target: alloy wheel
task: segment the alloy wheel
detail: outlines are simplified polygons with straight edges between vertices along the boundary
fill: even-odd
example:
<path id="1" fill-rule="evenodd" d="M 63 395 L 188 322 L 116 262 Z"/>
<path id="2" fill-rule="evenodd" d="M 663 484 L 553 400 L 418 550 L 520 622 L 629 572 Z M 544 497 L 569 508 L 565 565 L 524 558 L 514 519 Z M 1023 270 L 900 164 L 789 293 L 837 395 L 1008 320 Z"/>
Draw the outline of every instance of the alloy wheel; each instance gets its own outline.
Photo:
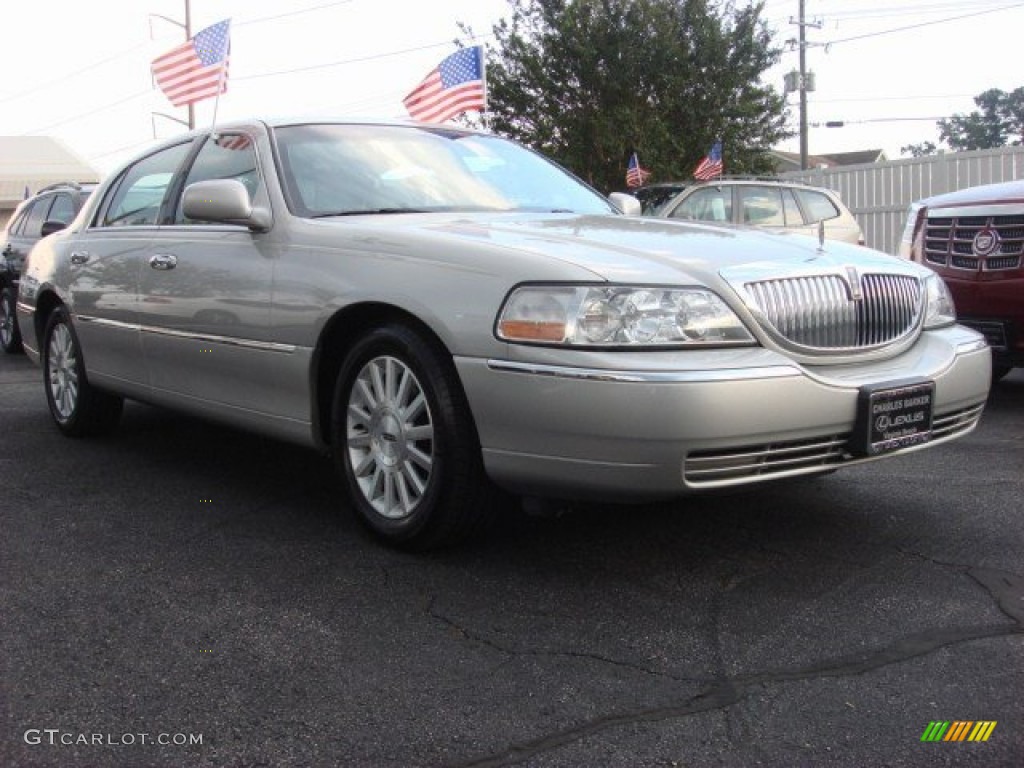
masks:
<path id="1" fill-rule="evenodd" d="M 49 386 L 53 404 L 59 418 L 65 421 L 72 417 L 77 406 L 79 394 L 79 385 L 77 367 L 77 357 L 73 338 L 67 324 L 60 323 L 54 326 L 47 352 Z"/>
<path id="2" fill-rule="evenodd" d="M 402 519 L 412 514 L 426 492 L 434 461 L 434 427 L 431 411 L 421 384 L 411 369 L 396 357 L 382 356 L 368 360 L 355 379 L 348 396 L 346 423 L 346 439 L 349 462 L 360 491 L 365 499 L 379 515 L 389 519 Z"/>
<path id="3" fill-rule="evenodd" d="M 14 323 L 15 322 L 14 311 L 9 293 L 4 290 L 0 304 L 0 343 L 5 349 L 13 344 L 15 328 Z"/>

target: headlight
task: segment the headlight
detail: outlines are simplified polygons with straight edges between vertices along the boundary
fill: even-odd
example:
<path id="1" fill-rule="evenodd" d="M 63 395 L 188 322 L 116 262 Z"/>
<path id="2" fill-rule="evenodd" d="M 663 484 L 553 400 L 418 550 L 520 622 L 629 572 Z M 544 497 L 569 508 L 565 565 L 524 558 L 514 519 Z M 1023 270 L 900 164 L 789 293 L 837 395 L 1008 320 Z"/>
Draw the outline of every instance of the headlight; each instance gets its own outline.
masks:
<path id="1" fill-rule="evenodd" d="M 926 313 L 924 325 L 925 329 L 939 328 L 953 324 L 956 319 L 956 312 L 952 297 L 944 281 L 937 275 L 930 275 L 925 280 L 926 302 Z"/>
<path id="2" fill-rule="evenodd" d="M 736 315 L 720 297 L 707 289 L 624 286 L 526 285 L 515 289 L 506 300 L 498 317 L 496 332 L 500 339 L 511 342 L 566 345 L 586 347 L 703 346 L 753 344 L 755 340 Z"/>
<path id="3" fill-rule="evenodd" d="M 913 250 L 914 241 L 921 229 L 926 211 L 924 204 L 919 202 L 910 204 L 897 255 L 901 258 L 920 261 L 920 257 L 915 260 Z"/>

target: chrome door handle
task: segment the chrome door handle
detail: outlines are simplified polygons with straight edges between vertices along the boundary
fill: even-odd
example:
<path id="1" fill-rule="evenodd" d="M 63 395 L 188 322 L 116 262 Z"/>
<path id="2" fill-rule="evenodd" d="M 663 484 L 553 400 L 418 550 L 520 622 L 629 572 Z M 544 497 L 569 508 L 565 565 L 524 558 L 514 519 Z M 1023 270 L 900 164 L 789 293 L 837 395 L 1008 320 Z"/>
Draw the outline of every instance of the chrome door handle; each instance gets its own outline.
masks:
<path id="1" fill-rule="evenodd" d="M 80 251 L 73 251 L 70 255 L 70 263 L 76 265 L 82 265 L 86 263 L 90 260 L 91 256 L 90 252 Z"/>
<path id="2" fill-rule="evenodd" d="M 160 270 L 169 270 L 174 268 L 177 264 L 177 260 L 175 256 L 171 254 L 155 254 L 149 258 L 149 264 L 152 268 Z"/>

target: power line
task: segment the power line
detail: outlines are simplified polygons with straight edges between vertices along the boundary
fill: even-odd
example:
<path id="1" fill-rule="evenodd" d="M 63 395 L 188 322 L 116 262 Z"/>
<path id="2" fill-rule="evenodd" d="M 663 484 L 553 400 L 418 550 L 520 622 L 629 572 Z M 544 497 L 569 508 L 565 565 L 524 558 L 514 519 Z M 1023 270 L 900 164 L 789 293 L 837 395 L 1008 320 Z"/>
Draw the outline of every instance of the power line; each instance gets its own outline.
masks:
<path id="1" fill-rule="evenodd" d="M 73 78 L 125 57 L 151 44 L 151 41 L 144 41 L 120 52 L 79 68 L 73 72 L 44 82 L 33 85 L 23 90 L 10 95 L 0 97 L 0 104 L 16 100 L 27 96 L 36 95 L 39 91 L 53 86 L 62 84 Z M 253 19 L 233 22 L 232 26 L 236 28 L 303 14 L 321 10 L 327 8 L 351 3 L 355 0 L 337 0 L 333 2 L 325 3 L 320 5 Z"/>
<path id="2" fill-rule="evenodd" d="M 352 59 L 341 60 L 285 70 L 279 70 L 232 78 L 235 82 L 289 74 L 350 64 L 367 62 L 445 46 L 451 45 L 451 40 L 444 42 L 404 49 Z M 474 39 L 486 39 L 494 35 L 480 35 Z"/>
<path id="3" fill-rule="evenodd" d="M 88 112 L 79 114 L 45 126 L 24 132 L 20 135 L 31 135 L 41 133 L 49 130 L 84 118 L 115 107 L 132 100 L 148 95 L 152 94 L 152 88 L 118 100 L 116 101 L 94 109 Z"/>
<path id="4" fill-rule="evenodd" d="M 862 102 L 928 100 L 947 99 L 974 98 L 975 94 L 946 94 L 924 95 L 916 94 L 914 95 L 884 96 L 823 99 L 813 99 L 813 105 L 832 103 Z"/>
<path id="5" fill-rule="evenodd" d="M 316 6 L 264 17 L 236 22 L 232 22 L 233 27 L 240 27 L 307 13 L 320 10 L 327 8 L 351 3 L 354 0 L 335 0 L 335 2 L 331 2 Z"/>
<path id="6" fill-rule="evenodd" d="M 14 94 L 0 98 L 0 103 L 5 103 L 29 95 L 36 95 L 38 91 L 53 85 L 63 83 L 72 78 L 124 57 L 149 44 L 144 42 L 136 45 L 119 53 L 77 69 L 69 75 L 65 75 L 43 83 L 35 85 Z"/>
<path id="7" fill-rule="evenodd" d="M 1017 8 L 1024 7 L 1024 3 L 1017 3 L 1012 5 L 979 11 L 952 17 L 900 27 L 850 37 L 832 41 L 825 44 L 826 50 L 832 46 L 848 42 L 876 37 L 950 22 Z"/>

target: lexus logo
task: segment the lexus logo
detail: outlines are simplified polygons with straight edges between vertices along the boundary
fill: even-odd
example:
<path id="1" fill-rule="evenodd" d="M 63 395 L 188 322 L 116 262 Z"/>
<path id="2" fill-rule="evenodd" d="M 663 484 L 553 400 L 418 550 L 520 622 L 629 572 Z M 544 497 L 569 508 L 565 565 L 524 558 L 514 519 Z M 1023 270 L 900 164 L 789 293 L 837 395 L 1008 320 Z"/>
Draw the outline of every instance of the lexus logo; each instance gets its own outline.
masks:
<path id="1" fill-rule="evenodd" d="M 995 230 L 988 228 L 984 228 L 977 233 L 973 239 L 972 248 L 974 254 L 983 257 L 988 256 L 999 250 L 1000 244 L 1000 239 L 998 234 Z"/>

